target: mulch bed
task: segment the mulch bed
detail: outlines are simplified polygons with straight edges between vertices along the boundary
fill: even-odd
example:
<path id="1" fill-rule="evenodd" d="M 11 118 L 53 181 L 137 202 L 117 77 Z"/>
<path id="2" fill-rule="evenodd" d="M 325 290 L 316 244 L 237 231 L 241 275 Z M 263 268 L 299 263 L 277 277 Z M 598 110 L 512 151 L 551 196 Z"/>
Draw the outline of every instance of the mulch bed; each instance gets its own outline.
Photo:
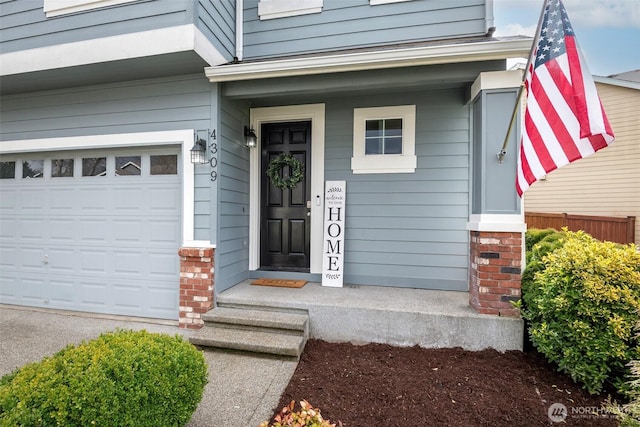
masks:
<path id="1" fill-rule="evenodd" d="M 590 426 L 616 426 L 617 422 L 610 417 L 598 418 L 585 412 L 592 408 L 600 408 L 608 395 L 591 396 L 565 375 L 559 373 L 535 351 L 502 353 L 492 350 L 466 351 L 459 348 L 447 349 L 400 348 L 379 344 L 357 345 L 310 340 L 307 344 L 298 367 L 282 396 L 278 409 L 294 401 L 298 402 L 304 399 L 321 410 L 323 417 L 346 427 L 401 426 L 528 426 L 555 425 L 548 416 L 548 408 L 555 403 L 563 403 L 569 412 L 563 425 Z"/>

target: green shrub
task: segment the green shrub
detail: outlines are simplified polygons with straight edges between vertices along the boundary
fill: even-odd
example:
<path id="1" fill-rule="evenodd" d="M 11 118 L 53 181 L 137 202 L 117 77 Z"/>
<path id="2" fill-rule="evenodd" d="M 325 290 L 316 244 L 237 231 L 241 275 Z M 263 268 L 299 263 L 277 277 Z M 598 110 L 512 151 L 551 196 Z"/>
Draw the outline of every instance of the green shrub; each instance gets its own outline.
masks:
<path id="1" fill-rule="evenodd" d="M 526 253 L 530 253 L 535 245 L 550 235 L 559 235 L 555 237 L 561 236 L 562 232 L 551 228 L 541 229 L 532 228 L 527 230 L 525 237 L 525 247 Z"/>
<path id="2" fill-rule="evenodd" d="M 180 337 L 139 331 L 118 331 L 104 334 L 96 339 L 77 346 L 71 345 L 52 356 L 25 366 L 0 379 L 0 426 L 182 426 L 189 420 L 201 399 L 207 380 L 207 365 L 201 352 Z"/>
<path id="3" fill-rule="evenodd" d="M 529 335 L 536 348 L 549 360 L 558 364 L 559 370 L 568 374 L 588 391 L 595 394 L 601 391 L 606 381 L 611 381 L 618 387 L 622 387 L 626 370 L 625 365 L 640 354 L 639 339 L 632 333 L 640 304 L 640 255 L 632 245 L 622 246 L 609 242 L 600 242 L 583 232 L 567 232 L 562 245 L 542 258 L 543 268 L 536 272 L 532 285 L 523 290 L 524 309 L 523 315 L 529 324 Z"/>
<path id="4" fill-rule="evenodd" d="M 566 237 L 565 231 L 559 231 L 552 229 L 531 229 L 526 232 L 525 239 L 525 245 L 527 249 L 526 256 L 526 267 L 522 275 L 521 284 L 522 294 L 528 293 L 535 284 L 534 282 L 535 274 L 545 268 L 543 261 L 545 256 L 562 246 Z"/>
<path id="5" fill-rule="evenodd" d="M 630 402 L 621 406 L 616 403 L 609 400 L 609 404 L 604 408 L 610 413 L 617 416 L 620 427 L 640 427 L 640 360 L 632 360 L 629 364 L 632 379 L 629 383 L 629 390 L 628 395 Z M 638 337 L 640 338 L 640 321 L 637 321 L 636 328 L 639 333 Z"/>

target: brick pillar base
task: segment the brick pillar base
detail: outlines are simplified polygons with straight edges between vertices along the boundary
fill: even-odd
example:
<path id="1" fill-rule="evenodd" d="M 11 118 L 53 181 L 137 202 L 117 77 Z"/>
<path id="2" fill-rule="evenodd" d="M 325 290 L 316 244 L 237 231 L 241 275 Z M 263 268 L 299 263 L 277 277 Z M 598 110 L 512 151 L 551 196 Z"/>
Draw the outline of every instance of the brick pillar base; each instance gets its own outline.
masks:
<path id="1" fill-rule="evenodd" d="M 519 301 L 521 294 L 522 233 L 518 232 L 494 232 L 470 231 L 470 264 L 469 303 L 478 313 L 516 317 L 520 315 L 519 310 L 512 306 L 511 301 Z"/>
<path id="2" fill-rule="evenodd" d="M 179 249 L 178 253 L 180 257 L 180 290 L 179 313 L 179 328 L 198 329 L 203 326 L 202 314 L 213 308 L 214 264 L 214 248 L 190 248 L 184 247 Z"/>

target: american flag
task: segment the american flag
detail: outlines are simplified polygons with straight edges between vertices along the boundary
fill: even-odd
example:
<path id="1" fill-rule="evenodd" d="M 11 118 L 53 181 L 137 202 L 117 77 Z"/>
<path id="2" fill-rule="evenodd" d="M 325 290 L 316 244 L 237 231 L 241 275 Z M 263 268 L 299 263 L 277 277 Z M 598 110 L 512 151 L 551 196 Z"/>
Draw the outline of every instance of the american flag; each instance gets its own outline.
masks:
<path id="1" fill-rule="evenodd" d="M 579 48 L 565 8 L 560 0 L 545 0 L 546 4 L 537 36 L 537 43 L 532 52 L 524 83 L 527 93 L 525 114 L 516 180 L 516 190 L 520 196 L 536 181 L 550 172 L 576 160 L 586 157 L 614 142 L 614 135 L 598 96 L 594 82 Z"/>

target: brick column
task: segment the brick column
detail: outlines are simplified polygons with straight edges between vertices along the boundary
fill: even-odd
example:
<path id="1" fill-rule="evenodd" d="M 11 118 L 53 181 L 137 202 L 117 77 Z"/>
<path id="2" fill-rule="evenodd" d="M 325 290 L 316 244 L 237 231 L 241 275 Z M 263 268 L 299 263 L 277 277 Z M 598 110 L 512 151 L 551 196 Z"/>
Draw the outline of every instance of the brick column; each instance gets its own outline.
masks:
<path id="1" fill-rule="evenodd" d="M 214 248 L 198 248 L 184 247 L 179 249 L 178 253 L 180 257 L 180 290 L 179 313 L 179 328 L 198 329 L 203 326 L 202 314 L 213 308 L 214 264 Z"/>
<path id="2" fill-rule="evenodd" d="M 520 313 L 510 302 L 520 300 L 521 291 L 522 232 L 496 232 L 470 231 L 470 266 L 469 303 L 478 313 L 502 316 L 518 317 Z"/>

